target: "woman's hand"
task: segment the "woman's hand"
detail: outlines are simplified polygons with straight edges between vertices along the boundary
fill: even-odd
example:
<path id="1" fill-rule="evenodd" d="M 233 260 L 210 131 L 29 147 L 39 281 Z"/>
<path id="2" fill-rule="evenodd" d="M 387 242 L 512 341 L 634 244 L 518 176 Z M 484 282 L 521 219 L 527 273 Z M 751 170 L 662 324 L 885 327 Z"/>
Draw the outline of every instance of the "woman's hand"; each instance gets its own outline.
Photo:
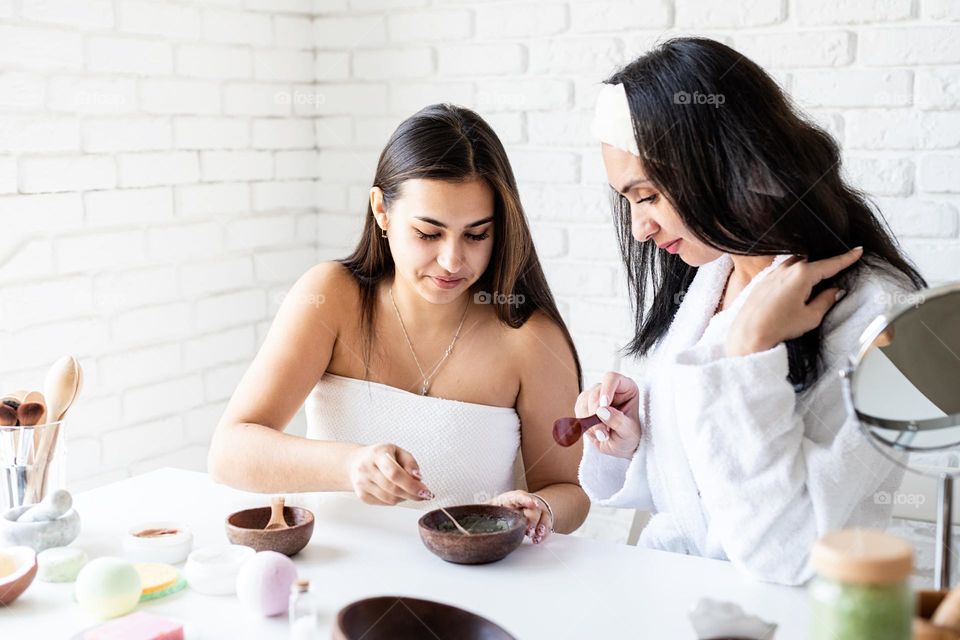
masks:
<path id="1" fill-rule="evenodd" d="M 352 453 L 348 461 L 349 479 L 354 491 L 364 503 L 378 505 L 394 505 L 404 500 L 420 501 L 433 499 L 433 494 L 421 480 L 421 476 L 417 462 L 411 454 L 403 449 L 392 444 L 378 444 L 361 447 Z"/>
<path id="2" fill-rule="evenodd" d="M 826 289 L 810 300 L 812 290 L 818 283 L 835 275 L 855 263 L 863 254 L 862 248 L 858 247 L 841 255 L 813 262 L 794 256 L 785 261 L 760 281 L 750 294 L 733 322 L 725 346 L 727 356 L 733 357 L 762 352 L 772 348 L 780 343 L 800 336 L 820 325 L 825 315 L 846 292 L 836 287 Z"/>
<path id="3" fill-rule="evenodd" d="M 530 537 L 534 544 L 541 544 L 553 531 L 553 521 L 546 504 L 542 498 L 521 490 L 517 490 L 500 494 L 486 503 L 511 508 L 522 511 L 527 521 L 526 536 Z"/>
<path id="4" fill-rule="evenodd" d="M 639 418 L 639 405 L 640 397 L 639 388 L 633 380 L 616 372 L 609 372 L 604 375 L 603 381 L 585 390 L 578 396 L 575 407 L 575 416 L 579 418 L 595 414 L 601 419 L 602 423 L 588 430 L 584 435 L 602 454 L 631 459 L 640 443 L 641 429 Z"/>

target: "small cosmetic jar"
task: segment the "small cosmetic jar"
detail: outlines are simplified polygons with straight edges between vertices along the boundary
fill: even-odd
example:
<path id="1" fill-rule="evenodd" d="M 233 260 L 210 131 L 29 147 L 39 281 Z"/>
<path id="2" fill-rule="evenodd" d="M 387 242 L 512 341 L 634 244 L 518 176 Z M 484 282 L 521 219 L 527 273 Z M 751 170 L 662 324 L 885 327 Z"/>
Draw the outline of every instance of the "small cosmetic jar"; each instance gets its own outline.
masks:
<path id="1" fill-rule="evenodd" d="M 237 576 L 242 565 L 257 553 L 252 547 L 230 544 L 208 546 L 197 549 L 189 555 L 184 570 L 184 574 L 191 589 L 207 595 L 233 595 L 236 591 Z"/>
<path id="2" fill-rule="evenodd" d="M 123 540 L 124 555 L 133 562 L 144 562 L 174 564 L 178 564 L 184 561 L 192 550 L 193 538 L 191 531 L 181 524 L 168 521 L 160 522 L 145 522 L 130 528 Z"/>

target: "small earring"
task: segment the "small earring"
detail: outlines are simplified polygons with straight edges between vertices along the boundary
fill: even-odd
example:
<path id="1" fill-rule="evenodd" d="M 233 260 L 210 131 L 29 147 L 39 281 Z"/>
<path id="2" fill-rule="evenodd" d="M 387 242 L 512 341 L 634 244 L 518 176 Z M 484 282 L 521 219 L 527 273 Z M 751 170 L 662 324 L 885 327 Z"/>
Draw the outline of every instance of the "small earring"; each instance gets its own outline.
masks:
<path id="1" fill-rule="evenodd" d="M 387 238 L 387 232 L 386 228 L 381 228 L 381 238 Z"/>

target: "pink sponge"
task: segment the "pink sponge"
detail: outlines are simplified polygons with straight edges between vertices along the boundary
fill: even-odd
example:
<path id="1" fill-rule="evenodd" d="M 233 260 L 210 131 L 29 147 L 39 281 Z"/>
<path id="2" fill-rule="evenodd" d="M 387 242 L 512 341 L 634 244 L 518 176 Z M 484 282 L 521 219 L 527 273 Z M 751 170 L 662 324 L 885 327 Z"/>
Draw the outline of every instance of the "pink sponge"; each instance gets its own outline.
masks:
<path id="1" fill-rule="evenodd" d="M 86 632 L 82 640 L 184 640 L 183 624 L 144 612 L 136 612 L 108 622 Z"/>

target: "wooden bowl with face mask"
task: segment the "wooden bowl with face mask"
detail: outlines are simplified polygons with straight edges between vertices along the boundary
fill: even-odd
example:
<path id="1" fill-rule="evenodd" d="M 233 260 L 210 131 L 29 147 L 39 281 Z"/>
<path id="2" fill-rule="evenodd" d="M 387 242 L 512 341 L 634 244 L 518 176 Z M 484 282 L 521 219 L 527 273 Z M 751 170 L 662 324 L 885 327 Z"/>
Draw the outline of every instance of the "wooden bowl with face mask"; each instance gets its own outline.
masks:
<path id="1" fill-rule="evenodd" d="M 467 535 L 458 530 L 447 514 L 440 510 L 431 511 L 420 518 L 418 526 L 422 542 L 434 554 L 446 561 L 459 564 L 484 564 L 501 560 L 521 545 L 525 534 L 526 520 L 522 512 L 507 507 L 480 504 L 455 506 L 446 509 L 471 535 Z"/>

